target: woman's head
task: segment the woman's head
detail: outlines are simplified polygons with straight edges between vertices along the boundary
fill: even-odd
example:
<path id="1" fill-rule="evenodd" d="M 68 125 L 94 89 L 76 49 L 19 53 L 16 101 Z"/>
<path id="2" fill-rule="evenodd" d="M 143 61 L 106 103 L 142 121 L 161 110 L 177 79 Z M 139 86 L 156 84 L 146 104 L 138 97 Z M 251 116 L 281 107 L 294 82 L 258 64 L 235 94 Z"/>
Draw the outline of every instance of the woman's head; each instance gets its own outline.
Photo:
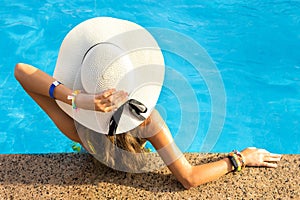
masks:
<path id="1" fill-rule="evenodd" d="M 91 154 L 98 160 L 104 164 L 112 168 L 120 171 L 133 172 L 138 172 L 151 171 L 164 164 L 157 154 L 147 154 L 148 150 L 145 148 L 146 138 L 154 136 L 157 133 L 163 128 L 165 127 L 164 121 L 156 110 L 153 110 L 150 116 L 140 125 L 134 129 L 125 133 L 121 134 L 117 134 L 113 136 L 104 135 L 93 131 L 77 123 L 76 124 L 78 133 L 84 145 Z"/>
<path id="2" fill-rule="evenodd" d="M 98 160 L 104 164 L 110 167 L 121 171 L 134 172 L 140 171 L 146 164 L 144 157 L 144 153 L 149 152 L 145 148 L 146 139 L 141 137 L 144 127 L 140 126 L 128 132 L 122 134 L 118 134 L 111 136 L 100 134 L 89 129 L 77 123 L 77 130 L 79 134 L 80 138 L 84 137 L 84 145 L 91 154 Z"/>
<path id="3" fill-rule="evenodd" d="M 165 66 L 162 52 L 153 36 L 145 29 L 137 24 L 129 21 L 107 17 L 99 17 L 84 21 L 72 29 L 67 35 L 61 45 L 53 76 L 67 87 L 76 90 L 80 90 L 84 93 L 93 94 L 97 94 L 109 88 L 114 88 L 119 91 L 122 90 L 129 93 L 129 99 L 137 100 L 144 104 L 149 112 L 143 114 L 144 117 L 148 117 L 151 111 L 155 106 L 160 94 L 164 78 Z M 88 128 L 100 133 L 107 133 L 112 112 L 109 114 L 101 112 L 97 112 L 93 109 L 81 109 L 77 112 L 73 112 L 70 105 L 58 101 L 57 103 L 62 110 L 68 114 L 75 120 Z M 129 109 L 124 109 L 116 130 L 116 134 L 120 134 L 127 131 L 131 130 L 142 122 L 139 118 L 133 116 Z"/>

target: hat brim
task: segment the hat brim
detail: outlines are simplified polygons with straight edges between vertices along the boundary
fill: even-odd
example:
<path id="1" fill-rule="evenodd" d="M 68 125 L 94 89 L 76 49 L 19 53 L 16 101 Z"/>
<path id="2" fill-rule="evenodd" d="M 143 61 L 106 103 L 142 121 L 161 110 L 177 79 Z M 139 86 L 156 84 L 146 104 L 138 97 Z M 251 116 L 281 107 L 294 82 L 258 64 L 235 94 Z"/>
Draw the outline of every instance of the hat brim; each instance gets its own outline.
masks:
<path id="1" fill-rule="evenodd" d="M 90 19 L 79 24 L 70 31 L 62 42 L 53 76 L 58 80 L 71 89 L 85 91 L 81 81 L 81 71 L 82 61 L 87 51 L 96 44 L 107 42 L 115 44 L 124 50 L 126 54 L 130 59 L 133 68 L 130 73 L 132 73 L 132 79 L 129 84 L 127 80 L 119 80 L 109 86 L 121 90 L 130 91 L 129 98 L 138 100 L 144 104 L 147 108 L 147 113 L 142 115 L 146 118 L 150 115 L 156 104 L 160 94 L 163 83 L 165 69 L 163 55 L 157 43 L 150 33 L 142 27 L 130 21 L 107 17 L 99 17 Z M 99 133 L 108 134 L 109 122 L 114 112 L 105 113 L 91 110 L 80 109 L 75 112 L 70 105 L 57 100 L 57 102 L 61 109 L 79 123 L 88 128 Z M 127 132 L 138 126 L 143 122 L 135 117 L 130 113 L 129 109 L 125 108 L 119 122 L 116 134 Z"/>

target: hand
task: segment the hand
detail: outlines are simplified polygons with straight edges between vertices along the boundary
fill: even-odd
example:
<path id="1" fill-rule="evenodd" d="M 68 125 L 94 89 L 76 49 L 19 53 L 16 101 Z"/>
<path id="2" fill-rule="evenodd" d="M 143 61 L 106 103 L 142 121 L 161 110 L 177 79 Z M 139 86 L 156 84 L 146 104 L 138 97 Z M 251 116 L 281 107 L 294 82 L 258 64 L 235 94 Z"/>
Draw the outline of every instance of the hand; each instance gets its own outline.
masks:
<path id="1" fill-rule="evenodd" d="M 117 91 L 114 89 L 109 89 L 97 94 L 87 94 L 81 93 L 77 95 L 76 100 L 76 104 L 78 108 L 81 108 L 90 110 L 94 110 L 104 112 L 110 112 L 117 109 L 119 107 L 123 104 L 128 100 L 128 93 L 127 93 L 123 91 Z"/>
<path id="2" fill-rule="evenodd" d="M 242 151 L 241 153 L 244 157 L 246 166 L 254 166 L 273 167 L 273 168 L 277 167 L 277 162 L 279 162 L 282 156 L 279 154 L 275 154 L 271 153 L 264 149 L 259 149 L 252 147 L 251 148 L 247 148 Z"/>
<path id="3" fill-rule="evenodd" d="M 94 100 L 95 110 L 105 112 L 109 112 L 115 110 L 123 104 L 128 100 L 128 93 L 127 93 L 123 91 L 117 91 L 114 89 L 108 89 L 101 93 L 96 95 L 95 96 Z"/>

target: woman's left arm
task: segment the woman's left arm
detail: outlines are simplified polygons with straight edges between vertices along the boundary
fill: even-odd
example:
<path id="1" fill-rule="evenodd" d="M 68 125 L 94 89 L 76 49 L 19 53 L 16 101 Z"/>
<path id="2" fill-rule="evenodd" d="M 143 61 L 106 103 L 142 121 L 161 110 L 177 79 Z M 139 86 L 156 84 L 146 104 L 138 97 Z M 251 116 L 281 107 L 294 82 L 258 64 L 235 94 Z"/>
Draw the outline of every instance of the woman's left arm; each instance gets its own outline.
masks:
<path id="1" fill-rule="evenodd" d="M 193 166 L 189 163 L 181 152 L 177 147 L 171 135 L 169 130 L 156 110 L 151 114 L 146 133 L 150 136 L 147 138 L 155 148 L 166 164 L 170 170 L 186 189 L 197 186 L 204 183 L 215 180 L 229 172 L 233 171 L 233 167 L 231 161 L 227 157 L 222 159 L 218 161 L 205 164 Z M 272 154 L 262 149 L 251 148 L 247 148 L 241 152 L 245 158 L 246 162 L 246 166 L 256 166 L 275 167 L 278 165 L 274 162 L 279 162 L 281 155 L 276 154 Z"/>
<path id="2" fill-rule="evenodd" d="M 232 166 L 228 158 L 225 158 L 216 162 L 195 166 L 193 166 L 187 161 L 185 157 L 180 151 L 177 147 L 172 138 L 169 131 L 168 131 L 167 127 L 164 127 L 154 135 L 148 138 L 147 138 L 155 148 L 168 167 L 171 172 L 173 173 L 176 178 L 186 189 L 190 189 L 191 187 L 195 187 L 201 184 L 211 181 L 215 180 L 229 172 L 232 171 Z"/>

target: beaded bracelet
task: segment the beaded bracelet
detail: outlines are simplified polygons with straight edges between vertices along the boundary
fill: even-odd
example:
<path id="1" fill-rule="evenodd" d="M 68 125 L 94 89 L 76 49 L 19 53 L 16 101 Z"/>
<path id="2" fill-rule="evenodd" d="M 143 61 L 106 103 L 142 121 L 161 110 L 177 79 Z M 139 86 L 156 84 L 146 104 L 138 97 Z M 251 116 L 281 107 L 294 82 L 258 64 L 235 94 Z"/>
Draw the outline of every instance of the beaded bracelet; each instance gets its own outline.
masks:
<path id="1" fill-rule="evenodd" d="M 76 90 L 72 92 L 72 95 L 68 95 L 67 98 L 68 100 L 72 100 L 72 107 L 74 110 L 78 110 L 77 106 L 76 105 L 75 99 L 76 97 L 80 92 L 80 90 Z"/>
<path id="2" fill-rule="evenodd" d="M 240 172 L 245 166 L 245 160 L 241 153 L 236 150 L 234 150 L 228 154 L 228 157 L 232 164 L 234 168 L 234 171 Z"/>
<path id="3" fill-rule="evenodd" d="M 233 152 L 238 156 L 239 160 L 240 161 L 242 166 L 240 167 L 244 168 L 245 166 L 245 158 L 244 157 L 239 151 L 235 150 Z"/>

